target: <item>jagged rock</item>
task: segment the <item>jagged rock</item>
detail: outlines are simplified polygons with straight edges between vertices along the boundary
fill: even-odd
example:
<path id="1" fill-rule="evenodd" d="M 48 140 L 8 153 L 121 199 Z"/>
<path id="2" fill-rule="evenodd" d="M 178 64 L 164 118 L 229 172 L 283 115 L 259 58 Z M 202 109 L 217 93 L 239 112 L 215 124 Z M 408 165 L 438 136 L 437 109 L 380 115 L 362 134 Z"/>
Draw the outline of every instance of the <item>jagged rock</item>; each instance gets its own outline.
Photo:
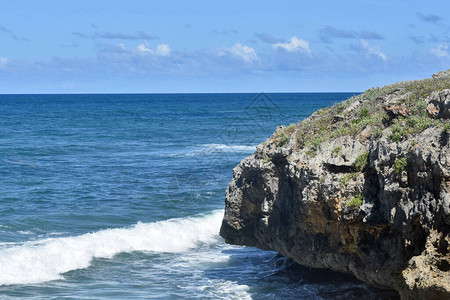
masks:
<path id="1" fill-rule="evenodd" d="M 334 123 L 339 122 L 345 120 L 345 117 L 341 115 L 336 115 L 333 117 L 333 121 Z"/>
<path id="2" fill-rule="evenodd" d="M 276 251 L 306 266 L 330 269 L 353 274 L 359 279 L 379 287 L 397 289 L 403 299 L 450 299 L 450 148 L 448 128 L 448 88 L 428 95 L 427 102 L 437 110 L 423 129 L 398 127 L 416 123 L 418 116 L 397 114 L 386 116 L 372 124 L 367 124 L 373 117 L 368 111 L 383 112 L 393 98 L 389 88 L 387 93 L 376 98 L 365 98 L 365 94 L 340 106 L 344 118 L 335 121 L 335 108 L 328 109 L 329 114 L 316 114 L 302 122 L 286 143 L 280 146 L 279 139 L 286 128 L 281 127 L 249 157 L 243 160 L 233 171 L 233 178 L 226 191 L 226 210 L 220 233 L 227 243 L 252 246 Z M 413 104 L 399 100 L 410 98 L 396 95 L 398 104 L 423 117 Z M 402 123 L 394 121 L 400 116 L 404 119 Z M 406 92 L 401 86 L 395 93 Z M 403 129 L 404 135 L 393 135 Z M 326 135 L 327 139 L 320 139 L 320 134 Z M 321 132 L 317 126 L 325 127 Z"/>
<path id="3" fill-rule="evenodd" d="M 427 105 L 427 110 L 433 117 L 449 119 L 450 117 L 450 89 L 446 89 L 438 92 L 433 92 L 427 99 L 428 107 Z"/>
<path id="4" fill-rule="evenodd" d="M 386 112 L 393 118 L 400 116 L 401 116 L 405 117 L 409 115 L 409 111 L 407 108 L 407 107 L 400 105 L 392 105 L 385 107 Z"/>
<path id="5" fill-rule="evenodd" d="M 450 77 L 450 69 L 448 70 L 439 72 L 432 75 L 432 78 L 439 78 Z"/>

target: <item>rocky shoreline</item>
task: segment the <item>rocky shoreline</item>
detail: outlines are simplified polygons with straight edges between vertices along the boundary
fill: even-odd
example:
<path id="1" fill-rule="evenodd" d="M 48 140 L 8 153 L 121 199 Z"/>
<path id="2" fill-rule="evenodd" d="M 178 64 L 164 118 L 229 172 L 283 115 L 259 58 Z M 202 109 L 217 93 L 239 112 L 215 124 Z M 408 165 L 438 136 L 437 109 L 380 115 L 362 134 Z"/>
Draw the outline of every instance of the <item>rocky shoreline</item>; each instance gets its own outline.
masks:
<path id="1" fill-rule="evenodd" d="M 277 252 L 305 266 L 330 269 L 355 275 L 358 279 L 382 288 L 392 288 L 398 290 L 402 299 L 450 299 L 450 291 L 450 83 L 449 70 L 432 75 L 430 79 L 402 82 L 380 88 L 375 88 L 331 107 L 320 110 L 299 124 L 279 127 L 270 138 L 258 146 L 254 154 L 241 162 L 234 170 L 234 176 L 226 192 L 226 209 L 220 233 L 227 243 L 252 246 Z"/>

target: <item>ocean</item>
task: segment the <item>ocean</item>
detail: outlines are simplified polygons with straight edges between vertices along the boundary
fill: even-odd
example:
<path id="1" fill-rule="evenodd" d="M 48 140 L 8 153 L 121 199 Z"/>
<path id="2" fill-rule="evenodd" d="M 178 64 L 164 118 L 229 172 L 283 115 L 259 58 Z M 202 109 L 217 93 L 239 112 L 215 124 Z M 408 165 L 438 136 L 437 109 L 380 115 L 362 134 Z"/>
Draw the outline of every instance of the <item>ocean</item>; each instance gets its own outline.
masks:
<path id="1" fill-rule="evenodd" d="M 253 248 L 227 245 L 218 234 L 223 215 L 225 190 L 232 177 L 232 169 L 280 126 L 296 123 L 319 109 L 347 99 L 353 93 L 314 93 L 262 94 L 117 94 L 63 95 L 0 95 L 0 299 L 19 298 L 52 299 L 359 299 L 363 294 L 366 299 L 390 298 L 393 294 L 373 288 L 347 275 L 301 267 L 273 252 Z"/>

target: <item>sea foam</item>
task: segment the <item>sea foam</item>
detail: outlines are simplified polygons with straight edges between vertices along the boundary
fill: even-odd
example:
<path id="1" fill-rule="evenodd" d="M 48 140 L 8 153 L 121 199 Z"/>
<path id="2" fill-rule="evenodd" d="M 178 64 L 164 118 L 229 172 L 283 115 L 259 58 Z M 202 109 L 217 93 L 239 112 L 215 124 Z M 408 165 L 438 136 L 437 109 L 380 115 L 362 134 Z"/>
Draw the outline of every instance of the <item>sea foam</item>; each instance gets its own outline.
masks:
<path id="1" fill-rule="evenodd" d="M 218 232 L 223 215 L 223 211 L 213 211 L 211 214 L 149 223 L 140 223 L 128 228 L 108 229 L 73 237 L 53 238 L 11 246 L 3 244 L 0 245 L 7 248 L 0 249 L 0 285 L 39 283 L 52 280 L 63 279 L 62 274 L 69 271 L 89 267 L 93 258 L 111 258 L 116 254 L 123 252 L 144 251 L 174 253 L 183 252 L 196 247 L 203 243 L 212 243 L 218 240 Z"/>

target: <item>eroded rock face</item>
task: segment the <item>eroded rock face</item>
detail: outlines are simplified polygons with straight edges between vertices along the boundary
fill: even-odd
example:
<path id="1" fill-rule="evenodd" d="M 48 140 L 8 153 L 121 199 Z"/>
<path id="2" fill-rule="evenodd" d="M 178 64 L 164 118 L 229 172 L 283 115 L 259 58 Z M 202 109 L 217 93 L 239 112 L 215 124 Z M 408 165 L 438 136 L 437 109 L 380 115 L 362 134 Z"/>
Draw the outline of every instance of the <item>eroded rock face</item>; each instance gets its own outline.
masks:
<path id="1" fill-rule="evenodd" d="M 234 176 L 226 192 L 226 210 L 220 234 L 228 243 L 253 246 L 263 249 L 274 250 L 306 266 L 324 268 L 353 274 L 359 279 L 380 287 L 397 289 L 403 299 L 450 299 L 450 154 L 449 133 L 442 127 L 431 127 L 403 141 L 391 141 L 391 127 L 387 126 L 375 137 L 363 131 L 356 136 L 341 136 L 321 143 L 313 156 L 308 147 L 297 149 L 297 135 L 292 134 L 287 144 L 277 145 L 275 136 L 287 128 L 280 128 L 264 143 L 258 146 L 255 153 L 241 162 L 234 170 Z M 448 91 L 432 95 L 429 102 L 439 108 L 438 115 L 447 108 Z"/>
<path id="2" fill-rule="evenodd" d="M 439 92 L 435 92 L 430 95 L 427 100 L 428 104 L 427 109 L 428 113 L 434 116 L 434 117 L 448 119 L 450 118 L 450 89 L 446 89 Z"/>

